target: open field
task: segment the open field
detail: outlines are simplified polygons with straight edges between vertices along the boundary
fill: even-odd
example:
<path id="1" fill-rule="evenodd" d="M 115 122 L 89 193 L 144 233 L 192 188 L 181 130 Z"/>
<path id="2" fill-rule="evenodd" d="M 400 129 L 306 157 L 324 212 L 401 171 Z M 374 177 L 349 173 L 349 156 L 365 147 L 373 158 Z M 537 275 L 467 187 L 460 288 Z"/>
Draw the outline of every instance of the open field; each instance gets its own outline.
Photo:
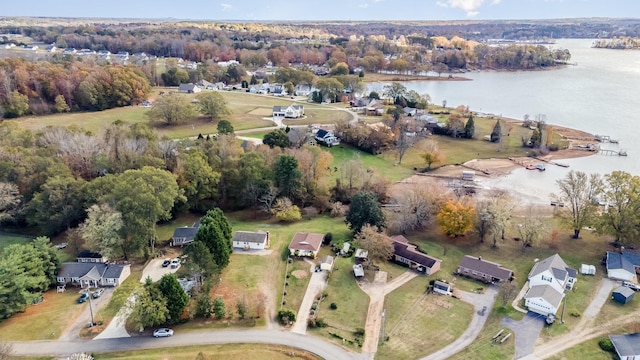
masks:
<path id="1" fill-rule="evenodd" d="M 311 360 L 320 359 L 314 355 L 301 350 L 294 350 L 292 355 L 292 348 L 275 345 L 251 344 L 229 344 L 227 345 L 207 345 L 191 346 L 156 349 L 129 351 L 104 354 L 94 354 L 94 359 L 123 359 L 130 360 L 155 359 L 178 360 L 190 360 L 198 358 L 201 354 L 206 358 L 214 358 L 217 360 L 232 360 L 240 358 L 249 359 L 280 360 L 291 359 Z"/>
<path id="2" fill-rule="evenodd" d="M 375 173 L 383 176 L 390 181 L 398 181 L 411 175 L 414 171 L 404 166 L 394 166 L 393 162 L 382 156 L 375 156 L 365 152 L 356 149 L 347 144 L 340 144 L 342 145 L 330 147 L 328 150 L 332 155 L 334 159 L 333 166 L 338 167 L 344 162 L 353 159 L 360 159 L 366 169 L 374 169 Z"/>
<path id="3" fill-rule="evenodd" d="M 381 359 L 412 359 L 429 354 L 449 344 L 459 337 L 466 329 L 473 314 L 473 306 L 455 298 L 433 294 L 424 294 L 431 279 L 437 278 L 437 274 L 433 276 L 419 276 L 390 293 L 385 299 L 385 313 L 386 317 L 385 334 L 389 340 L 380 343 L 378 355 Z"/>
<path id="4" fill-rule="evenodd" d="M 30 242 L 33 238 L 20 235 L 1 232 L 0 233 L 0 249 L 12 244 L 24 244 Z"/>
<path id="5" fill-rule="evenodd" d="M 596 339 L 589 340 L 583 343 L 561 352 L 558 355 L 548 358 L 552 360 L 581 360 L 585 359 L 594 360 L 618 360 L 617 354 L 603 351 L 598 345 L 599 338 L 608 338 L 608 336 L 604 336 Z"/>

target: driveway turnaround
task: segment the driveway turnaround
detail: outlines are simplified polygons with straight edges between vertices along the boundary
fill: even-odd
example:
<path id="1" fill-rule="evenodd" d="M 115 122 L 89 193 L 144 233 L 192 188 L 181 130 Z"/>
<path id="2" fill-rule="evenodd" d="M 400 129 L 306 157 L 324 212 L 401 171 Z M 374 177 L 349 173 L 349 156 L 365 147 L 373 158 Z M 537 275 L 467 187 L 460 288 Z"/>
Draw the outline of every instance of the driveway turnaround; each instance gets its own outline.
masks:
<path id="1" fill-rule="evenodd" d="M 164 258 L 157 258 L 151 260 L 143 270 L 140 282 L 144 283 L 148 276 L 151 278 L 153 282 L 159 281 L 163 275 L 171 273 L 175 273 L 180 268 L 171 268 L 170 266 L 162 267 L 162 263 L 164 260 Z"/>
<path id="2" fill-rule="evenodd" d="M 545 317 L 541 315 L 531 312 L 530 312 L 521 320 L 517 321 L 506 317 L 501 320 L 501 325 L 507 327 L 513 331 L 515 336 L 515 359 L 519 359 L 532 353 L 540 333 L 545 323 Z"/>
<path id="3" fill-rule="evenodd" d="M 470 303 L 474 305 L 475 311 L 470 324 L 463 334 L 453 342 L 444 348 L 428 356 L 420 360 L 442 360 L 450 358 L 454 355 L 462 350 L 474 341 L 481 331 L 488 317 L 489 313 L 483 310 L 484 306 L 489 312 L 493 307 L 498 291 L 494 286 L 488 286 L 484 294 L 477 294 L 461 291 L 461 299 L 466 302 Z"/>
<path id="4" fill-rule="evenodd" d="M 266 330 L 232 330 L 228 331 L 213 331 L 191 332 L 183 334 L 176 332 L 175 336 L 164 338 L 155 338 L 148 336 L 73 342 L 55 341 L 12 342 L 15 355 L 22 356 L 42 356 L 67 357 L 74 353 L 104 353 L 116 351 L 121 351 L 196 345 L 245 343 L 272 344 L 287 346 L 308 351 L 325 359 L 338 360 L 348 360 L 361 359 L 360 354 L 350 353 L 335 345 L 314 337 L 282 331 Z"/>
<path id="5" fill-rule="evenodd" d="M 312 262 L 310 268 L 311 275 L 305 294 L 296 318 L 297 319 L 291 331 L 292 332 L 305 335 L 307 327 L 307 321 L 309 317 L 312 305 L 319 294 L 321 294 L 326 285 L 326 273 L 322 271 L 315 272 L 316 265 Z"/>

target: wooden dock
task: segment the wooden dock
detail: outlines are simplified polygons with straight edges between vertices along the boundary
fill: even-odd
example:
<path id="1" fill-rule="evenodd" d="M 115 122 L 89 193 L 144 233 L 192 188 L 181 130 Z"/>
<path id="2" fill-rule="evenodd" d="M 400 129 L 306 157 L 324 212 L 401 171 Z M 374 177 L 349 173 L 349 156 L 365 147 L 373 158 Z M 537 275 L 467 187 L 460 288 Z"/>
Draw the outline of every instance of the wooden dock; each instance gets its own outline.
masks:
<path id="1" fill-rule="evenodd" d="M 626 150 L 620 150 L 620 151 L 605 149 L 600 149 L 599 152 L 599 154 L 608 156 L 613 155 L 623 156 L 627 156 L 627 154 Z"/>

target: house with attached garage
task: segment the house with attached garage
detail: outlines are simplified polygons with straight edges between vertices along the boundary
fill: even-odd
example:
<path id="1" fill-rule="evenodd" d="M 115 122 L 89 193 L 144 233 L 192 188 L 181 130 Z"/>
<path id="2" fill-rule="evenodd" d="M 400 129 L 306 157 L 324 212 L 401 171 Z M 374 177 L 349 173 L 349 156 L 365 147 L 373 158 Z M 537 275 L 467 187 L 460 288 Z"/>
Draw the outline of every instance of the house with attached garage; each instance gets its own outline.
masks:
<path id="1" fill-rule="evenodd" d="M 324 236 L 324 235 L 315 233 L 297 232 L 293 238 L 288 248 L 290 255 L 298 256 L 303 257 L 310 257 L 314 258 L 317 257 L 318 252 L 320 249 Z"/>
<path id="2" fill-rule="evenodd" d="M 170 243 L 171 246 L 183 246 L 188 244 L 194 241 L 198 230 L 200 225 L 200 219 L 191 226 L 180 227 L 175 229 Z"/>
<path id="3" fill-rule="evenodd" d="M 178 88 L 178 92 L 181 93 L 186 93 L 190 94 L 199 93 L 201 92 L 201 88 L 195 84 L 191 83 L 187 83 L 189 84 L 180 84 Z"/>
<path id="4" fill-rule="evenodd" d="M 318 143 L 322 144 L 328 147 L 334 146 L 340 144 L 340 140 L 335 136 L 332 130 L 318 129 L 316 133 L 315 138 L 316 139 Z"/>
<path id="5" fill-rule="evenodd" d="M 640 254 L 633 253 L 622 249 L 621 253 L 613 252 L 607 252 L 606 257 L 606 262 L 607 276 L 612 279 L 634 282 L 638 281 L 637 275 L 640 270 Z"/>
<path id="6" fill-rule="evenodd" d="M 577 270 L 569 267 L 567 265 L 557 253 L 555 255 L 538 262 L 534 265 L 528 276 L 528 283 L 529 289 L 524 296 L 525 300 L 525 304 L 529 310 L 546 316 L 550 314 L 555 315 L 564 296 L 564 290 L 572 290 L 577 278 Z"/>
<path id="7" fill-rule="evenodd" d="M 130 274 L 130 264 L 115 264 L 84 262 L 67 262 L 62 264 L 61 268 L 57 276 L 57 280 L 59 284 L 69 284 L 82 287 L 82 288 L 104 286 L 118 286 L 127 279 Z"/>
<path id="8" fill-rule="evenodd" d="M 430 256 L 417 250 L 416 245 L 409 244 L 408 239 L 401 235 L 391 236 L 394 252 L 392 256 L 394 261 L 424 274 L 429 275 L 433 274 L 439 270 L 442 260 Z"/>
<path id="9" fill-rule="evenodd" d="M 619 358 L 623 360 L 640 360 L 640 333 L 632 333 L 634 334 L 618 335 L 610 335 L 609 337 L 614 347 Z"/>
<path id="10" fill-rule="evenodd" d="M 238 248 L 246 250 L 263 250 L 269 246 L 269 240 L 270 235 L 269 232 L 257 231 L 258 232 L 242 231 L 236 231 L 233 236 L 232 240 L 233 248 Z"/>
<path id="11" fill-rule="evenodd" d="M 501 267 L 499 264 L 482 259 L 482 257 L 476 257 L 468 255 L 465 255 L 460 262 L 457 272 L 458 274 L 479 280 L 488 283 L 496 283 L 509 281 L 513 278 L 513 273 L 511 270 Z"/>
<path id="12" fill-rule="evenodd" d="M 273 118 L 291 118 L 295 119 L 304 116 L 304 105 L 293 104 L 288 106 L 273 106 L 272 113 Z"/>

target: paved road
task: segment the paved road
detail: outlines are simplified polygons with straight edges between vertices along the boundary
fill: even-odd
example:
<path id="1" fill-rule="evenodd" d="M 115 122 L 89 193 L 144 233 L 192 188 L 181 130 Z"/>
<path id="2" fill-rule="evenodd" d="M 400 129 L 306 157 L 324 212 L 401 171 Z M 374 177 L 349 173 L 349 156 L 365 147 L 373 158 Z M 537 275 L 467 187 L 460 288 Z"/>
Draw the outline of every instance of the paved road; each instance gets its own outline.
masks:
<path id="1" fill-rule="evenodd" d="M 297 320 L 290 332 L 301 334 L 305 334 L 307 329 L 307 321 L 309 317 L 311 308 L 318 295 L 322 293 L 326 285 L 327 279 L 325 271 L 315 272 L 316 265 L 312 262 L 308 261 L 310 264 L 310 270 L 311 276 L 303 299 L 301 303 L 300 308 L 297 314 Z"/>
<path id="2" fill-rule="evenodd" d="M 488 287 L 484 294 L 476 294 L 461 291 L 461 299 L 466 302 L 471 303 L 475 309 L 473 317 L 468 327 L 460 337 L 444 348 L 420 360 L 433 360 L 448 359 L 455 355 L 473 342 L 482 330 L 495 301 L 498 291 L 495 287 Z M 485 305 L 487 310 L 485 315 L 478 315 Z"/>
<path id="3" fill-rule="evenodd" d="M 301 349 L 311 352 L 325 359 L 338 360 L 346 360 L 361 359 L 360 354 L 350 353 L 337 346 L 317 338 L 283 331 L 263 330 L 232 330 L 228 331 L 214 331 L 192 332 L 182 334 L 178 333 L 171 338 L 136 337 L 72 342 L 54 341 L 16 342 L 11 343 L 13 347 L 15 356 L 68 356 L 73 353 L 83 352 L 88 353 L 95 353 L 143 349 L 212 344 L 250 343 L 283 345 Z"/>
<path id="4" fill-rule="evenodd" d="M 519 359 L 533 353 L 537 341 L 540 333 L 545 324 L 545 316 L 529 312 L 523 319 L 518 321 L 506 317 L 501 320 L 501 325 L 513 330 L 515 338 L 515 359 Z"/>

